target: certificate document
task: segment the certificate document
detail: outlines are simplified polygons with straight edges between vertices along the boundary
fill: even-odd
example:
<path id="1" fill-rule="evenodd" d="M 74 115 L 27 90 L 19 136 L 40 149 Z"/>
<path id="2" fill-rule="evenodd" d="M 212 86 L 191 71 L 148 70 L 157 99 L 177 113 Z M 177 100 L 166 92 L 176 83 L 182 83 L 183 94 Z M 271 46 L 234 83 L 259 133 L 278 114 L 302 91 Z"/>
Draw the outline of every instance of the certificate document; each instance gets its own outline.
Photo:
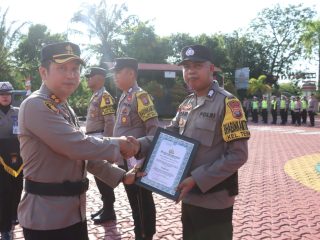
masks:
<path id="1" fill-rule="evenodd" d="M 185 177 L 198 147 L 199 143 L 195 140 L 161 128 L 158 128 L 153 140 L 148 156 L 145 161 L 142 171 L 147 172 L 147 175 L 138 180 L 136 184 L 174 200 L 178 199 L 179 193 L 175 190 L 179 184 Z"/>

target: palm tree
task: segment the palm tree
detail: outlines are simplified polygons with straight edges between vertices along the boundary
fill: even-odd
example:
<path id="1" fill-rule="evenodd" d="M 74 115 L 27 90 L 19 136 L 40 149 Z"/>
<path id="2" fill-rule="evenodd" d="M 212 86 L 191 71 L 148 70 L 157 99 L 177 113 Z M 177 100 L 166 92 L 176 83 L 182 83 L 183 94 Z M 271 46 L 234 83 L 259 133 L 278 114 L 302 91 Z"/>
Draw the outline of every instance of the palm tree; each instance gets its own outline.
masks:
<path id="1" fill-rule="evenodd" d="M 84 5 L 83 9 L 75 13 L 70 22 L 81 23 L 86 25 L 88 34 L 87 34 L 90 39 L 94 38 L 99 40 L 98 44 L 92 44 L 88 47 L 95 53 L 101 56 L 101 62 L 110 61 L 115 57 L 119 55 L 119 49 L 121 45 L 121 41 L 123 37 L 123 32 L 133 24 L 137 22 L 137 17 L 133 15 L 128 16 L 124 16 L 124 13 L 127 12 L 127 7 L 125 4 L 117 5 L 112 5 L 108 6 L 105 0 L 101 0 L 101 2 L 97 5 Z M 82 32 L 75 30 L 72 31 L 78 33 L 83 34 Z"/>
<path id="2" fill-rule="evenodd" d="M 14 63 L 13 62 L 13 56 L 15 44 L 16 44 L 20 36 L 20 31 L 22 27 L 27 23 L 25 22 L 18 25 L 16 21 L 12 21 L 8 25 L 6 19 L 9 8 L 7 8 L 2 14 L 2 10 L 0 6 L 0 71 L 2 80 L 9 81 L 13 81 L 14 79 L 12 77 Z M 12 84 L 15 86 L 17 84 Z"/>
<path id="3" fill-rule="evenodd" d="M 320 89 L 320 20 L 317 20 L 313 21 L 309 21 L 305 22 L 304 27 L 305 25 L 305 32 L 302 36 L 302 42 L 303 42 L 308 55 L 311 56 L 314 52 L 315 51 L 317 55 L 318 59 L 318 89 Z"/>
<path id="4" fill-rule="evenodd" d="M 261 98 L 263 94 L 268 93 L 268 94 L 271 93 L 272 88 L 267 84 L 265 83 L 266 81 L 267 76 L 265 75 L 260 75 L 258 79 L 254 78 L 252 78 L 249 80 L 249 84 L 248 93 L 254 95 L 256 95 Z"/>

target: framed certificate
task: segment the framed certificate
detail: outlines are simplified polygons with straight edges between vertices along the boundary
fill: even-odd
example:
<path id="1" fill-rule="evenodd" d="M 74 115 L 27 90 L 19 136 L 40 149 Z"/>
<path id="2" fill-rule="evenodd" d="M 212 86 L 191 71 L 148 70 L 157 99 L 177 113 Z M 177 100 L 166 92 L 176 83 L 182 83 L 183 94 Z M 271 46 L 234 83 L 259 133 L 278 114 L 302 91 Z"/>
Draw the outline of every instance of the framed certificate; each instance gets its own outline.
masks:
<path id="1" fill-rule="evenodd" d="M 173 200 L 175 200 L 179 197 L 179 193 L 176 189 L 180 182 L 185 178 L 191 164 L 191 162 L 196 152 L 199 145 L 198 141 L 164 129 L 158 128 L 156 133 L 153 139 L 149 153 L 143 165 L 142 171 L 147 172 L 147 175 L 137 180 L 136 184 Z"/>

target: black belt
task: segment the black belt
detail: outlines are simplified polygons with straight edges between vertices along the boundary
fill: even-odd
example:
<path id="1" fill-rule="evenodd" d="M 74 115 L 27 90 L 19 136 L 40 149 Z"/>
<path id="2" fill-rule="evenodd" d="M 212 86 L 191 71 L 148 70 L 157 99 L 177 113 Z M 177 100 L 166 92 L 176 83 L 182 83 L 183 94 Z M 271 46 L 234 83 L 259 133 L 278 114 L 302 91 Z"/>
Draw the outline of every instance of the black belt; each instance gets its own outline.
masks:
<path id="1" fill-rule="evenodd" d="M 66 181 L 62 183 L 45 183 L 37 182 L 30 180 L 26 179 L 25 182 L 25 191 L 32 194 L 48 196 L 75 196 L 80 195 L 88 190 L 89 185 L 89 181 L 88 178 L 83 179 L 83 180 L 75 182 Z"/>
<path id="2" fill-rule="evenodd" d="M 220 183 L 215 186 L 204 193 L 203 193 L 197 185 L 189 191 L 198 194 L 202 194 L 218 192 L 218 191 L 227 190 L 229 195 L 229 196 L 233 196 L 238 195 L 238 190 L 239 192 L 238 185 L 238 172 L 235 173 Z"/>

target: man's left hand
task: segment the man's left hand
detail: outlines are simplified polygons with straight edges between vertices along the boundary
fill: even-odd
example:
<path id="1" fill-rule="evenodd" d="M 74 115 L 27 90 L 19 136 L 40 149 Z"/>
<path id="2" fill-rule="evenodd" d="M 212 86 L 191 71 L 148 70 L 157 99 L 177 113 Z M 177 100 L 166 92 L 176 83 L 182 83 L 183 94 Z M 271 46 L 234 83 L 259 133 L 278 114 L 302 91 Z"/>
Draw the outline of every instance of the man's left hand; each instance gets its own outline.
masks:
<path id="1" fill-rule="evenodd" d="M 184 197 L 196 184 L 196 183 L 192 177 L 188 177 L 182 181 L 177 188 L 178 191 L 180 191 L 180 193 L 179 197 L 176 202 L 177 203 L 181 201 Z"/>
<path id="2" fill-rule="evenodd" d="M 129 171 L 123 176 L 122 182 L 127 185 L 133 184 L 136 180 L 137 178 L 142 177 L 148 175 L 144 172 L 142 172 L 141 173 L 140 168 L 136 167 L 134 168 L 133 168 Z"/>

